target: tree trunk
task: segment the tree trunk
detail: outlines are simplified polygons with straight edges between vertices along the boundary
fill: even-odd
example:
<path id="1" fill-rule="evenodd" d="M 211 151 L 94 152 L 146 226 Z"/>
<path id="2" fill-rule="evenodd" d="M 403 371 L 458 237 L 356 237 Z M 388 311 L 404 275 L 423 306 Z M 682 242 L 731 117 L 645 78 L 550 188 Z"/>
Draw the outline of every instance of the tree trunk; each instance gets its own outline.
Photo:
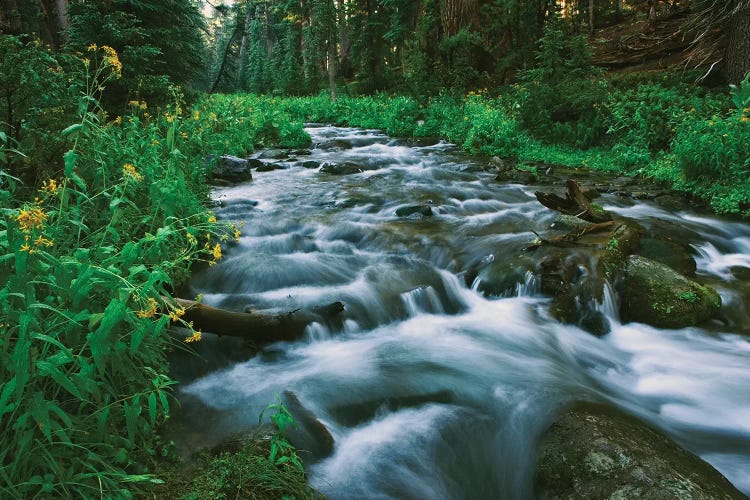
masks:
<path id="1" fill-rule="evenodd" d="M 335 65 L 336 57 L 336 46 L 335 39 L 328 39 L 328 52 L 327 56 L 328 62 L 328 75 L 330 90 L 331 99 L 336 101 L 336 86 L 335 82 L 336 64 Z"/>
<path id="2" fill-rule="evenodd" d="M 750 5 L 733 16 L 729 24 L 728 31 L 728 43 L 725 54 L 725 68 L 726 76 L 729 82 L 735 84 L 739 84 L 750 70 Z"/>
<path id="3" fill-rule="evenodd" d="M 56 0 L 56 12 L 58 28 L 60 35 L 60 39 L 63 43 L 67 41 L 68 37 L 68 30 L 70 26 L 69 9 L 69 0 Z"/>
<path id="4" fill-rule="evenodd" d="M 235 84 L 235 88 L 238 90 L 242 88 L 243 78 L 247 55 L 247 49 L 250 23 L 252 19 L 251 8 L 247 7 L 244 18 L 244 23 L 242 31 L 242 35 L 238 57 L 238 67 Z"/>
<path id="5" fill-rule="evenodd" d="M 595 18 L 594 11 L 594 0 L 589 0 L 588 10 L 589 18 L 589 29 L 590 33 L 594 33 L 594 22 Z"/>
<path id="6" fill-rule="evenodd" d="M 336 0 L 339 17 L 339 55 L 338 53 L 339 69 L 340 73 L 343 78 L 350 78 L 352 75 L 352 66 L 350 58 L 351 43 L 348 28 L 345 3 L 344 0 Z"/>
<path id="7" fill-rule="evenodd" d="M 479 23 L 479 14 L 480 0 L 445 0 L 441 14 L 441 21 L 443 30 L 443 34 L 446 38 L 456 34 L 462 29 L 466 27 L 476 27 Z"/>
<path id="8" fill-rule="evenodd" d="M 164 302 L 170 302 L 185 310 L 182 320 L 193 323 L 193 328 L 220 335 L 239 337 L 258 343 L 264 343 L 295 340 L 301 337 L 308 325 L 316 321 L 323 322 L 334 318 L 344 310 L 344 305 L 340 302 L 335 302 L 327 305 L 315 307 L 309 310 L 298 310 L 287 312 L 253 312 L 249 313 L 235 312 L 208 306 L 195 301 L 177 298 L 171 299 L 164 298 Z"/>

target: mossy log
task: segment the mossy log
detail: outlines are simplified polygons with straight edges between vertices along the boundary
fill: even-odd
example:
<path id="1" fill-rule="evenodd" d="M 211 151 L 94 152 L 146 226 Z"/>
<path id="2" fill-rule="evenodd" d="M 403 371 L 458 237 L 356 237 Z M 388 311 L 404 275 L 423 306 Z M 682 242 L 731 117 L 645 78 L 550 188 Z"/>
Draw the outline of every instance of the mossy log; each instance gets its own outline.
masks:
<path id="1" fill-rule="evenodd" d="M 336 302 L 322 306 L 317 306 L 307 310 L 301 309 L 285 312 L 235 312 L 206 305 L 195 301 L 178 298 L 164 300 L 186 310 L 181 319 L 193 323 L 194 328 L 219 335 L 233 336 L 259 343 L 294 340 L 300 338 L 308 325 L 316 321 L 326 322 L 344 311 L 344 303 Z"/>

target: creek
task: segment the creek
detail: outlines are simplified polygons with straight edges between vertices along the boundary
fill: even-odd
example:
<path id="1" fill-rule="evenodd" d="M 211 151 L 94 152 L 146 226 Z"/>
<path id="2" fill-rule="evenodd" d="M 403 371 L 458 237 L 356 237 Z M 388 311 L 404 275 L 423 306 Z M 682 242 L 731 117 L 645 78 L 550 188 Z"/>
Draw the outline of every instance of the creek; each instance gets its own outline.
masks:
<path id="1" fill-rule="evenodd" d="M 750 226 L 689 210 L 670 212 L 652 203 L 607 193 L 597 200 L 607 211 L 635 219 L 648 231 L 686 244 L 697 263 L 697 280 L 713 285 L 722 296 L 724 320 L 701 328 L 665 329 L 619 321 L 615 295 L 609 294 L 596 306 L 609 320 L 609 333 L 600 337 L 553 319 L 534 273 L 534 256 L 523 250 L 548 228 L 557 215 L 537 202 L 533 186 L 495 182 L 481 160 L 464 157 L 448 144 L 421 145 L 395 140 L 373 130 L 309 126 L 313 142 L 348 141 L 347 150 L 314 148 L 300 160 L 354 162 L 365 171 L 340 177 L 288 163 L 289 168 L 254 174 L 254 181 L 215 189 L 219 219 L 245 222 L 239 243 L 226 249 L 222 261 L 194 275 L 188 293 L 202 295 L 206 304 L 233 310 L 278 308 L 286 311 L 339 301 L 345 304 L 342 323 L 334 326 L 313 323 L 300 341 L 272 344 L 247 360 L 233 344 L 204 339 L 201 350 L 210 361 L 182 357 L 177 368 L 182 409 L 174 417 L 180 430 L 174 438 L 183 450 L 210 446 L 257 424 L 260 412 L 280 394 L 289 390 L 326 425 L 336 442 L 333 455 L 309 462 L 311 484 L 330 498 L 509 498 L 533 498 L 535 447 L 541 434 L 564 405 L 575 400 L 605 401 L 646 421 L 717 468 L 745 494 L 750 493 L 750 336 L 750 284 L 731 271 L 750 266 Z M 433 216 L 396 216 L 397 208 L 430 204 Z"/>

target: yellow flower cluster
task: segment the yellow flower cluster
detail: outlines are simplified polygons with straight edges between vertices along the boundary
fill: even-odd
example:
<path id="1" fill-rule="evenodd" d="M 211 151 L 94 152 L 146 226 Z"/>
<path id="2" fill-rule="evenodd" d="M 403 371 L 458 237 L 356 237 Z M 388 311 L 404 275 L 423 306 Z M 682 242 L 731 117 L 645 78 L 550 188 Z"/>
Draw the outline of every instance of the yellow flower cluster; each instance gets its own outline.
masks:
<path id="1" fill-rule="evenodd" d="M 129 163 L 125 163 L 122 168 L 123 174 L 126 177 L 132 179 L 137 182 L 143 181 L 143 176 L 139 173 L 133 164 Z"/>
<path id="2" fill-rule="evenodd" d="M 122 74 L 122 65 L 119 59 L 117 52 L 111 47 L 104 44 L 101 48 L 104 53 L 104 58 L 103 58 L 105 65 L 109 66 L 117 77 L 120 78 Z"/>
<path id="3" fill-rule="evenodd" d="M 137 317 L 142 318 L 149 318 L 153 317 L 156 313 L 158 308 L 158 303 L 153 297 L 149 297 L 147 303 L 147 307 L 141 310 L 136 313 Z"/>
<path id="4" fill-rule="evenodd" d="M 221 247 L 219 243 L 216 243 L 212 250 L 212 252 L 213 260 L 208 264 L 211 266 L 215 264 L 216 262 L 222 258 Z"/>
<path id="5" fill-rule="evenodd" d="M 42 229 L 49 216 L 38 206 L 33 206 L 27 209 L 21 209 L 16 219 L 22 232 L 27 233 L 32 231 L 35 229 Z"/>
<path id="6" fill-rule="evenodd" d="M 43 181 L 41 190 L 46 194 L 51 195 L 56 195 L 60 187 L 55 179 L 50 179 L 47 181 Z"/>
<path id="7" fill-rule="evenodd" d="M 197 342 L 201 340 L 202 336 L 202 332 L 199 330 L 194 330 L 191 336 L 186 338 L 185 341 L 187 343 Z"/>
<path id="8" fill-rule="evenodd" d="M 16 221 L 21 231 L 24 235 L 24 242 L 19 250 L 31 254 L 37 253 L 37 247 L 52 247 L 54 244 L 54 240 L 47 238 L 40 234 L 35 238 L 33 238 L 35 231 L 42 231 L 43 227 L 49 216 L 37 205 L 33 205 L 27 208 L 21 209 L 16 217 Z M 40 202 L 36 198 L 35 203 Z"/>
<path id="9" fill-rule="evenodd" d="M 197 245 L 197 239 L 194 235 L 190 233 L 186 233 L 186 237 L 188 241 L 191 245 Z"/>
<path id="10" fill-rule="evenodd" d="M 146 102 L 144 101 L 132 100 L 128 102 L 128 105 L 133 108 L 138 108 L 145 111 L 148 107 Z"/>
<path id="11" fill-rule="evenodd" d="M 185 312 L 186 312 L 185 308 L 177 308 L 169 312 L 169 316 L 172 322 L 176 322 L 179 321 L 182 316 L 184 316 Z"/>

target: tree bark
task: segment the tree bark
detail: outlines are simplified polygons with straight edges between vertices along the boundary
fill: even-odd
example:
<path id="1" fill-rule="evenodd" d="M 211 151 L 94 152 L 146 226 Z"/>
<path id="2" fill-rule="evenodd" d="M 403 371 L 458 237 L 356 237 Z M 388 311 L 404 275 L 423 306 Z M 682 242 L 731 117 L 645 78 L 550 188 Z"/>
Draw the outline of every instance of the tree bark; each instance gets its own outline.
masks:
<path id="1" fill-rule="evenodd" d="M 235 88 L 239 90 L 242 86 L 247 54 L 247 48 L 250 23 L 252 19 L 251 8 L 246 6 L 246 11 L 244 17 L 244 22 L 242 31 L 242 35 L 238 57 L 238 67 L 235 84 Z"/>
<path id="2" fill-rule="evenodd" d="M 192 322 L 194 328 L 219 335 L 239 337 L 258 343 L 267 343 L 279 341 L 288 341 L 300 338 L 308 325 L 316 321 L 325 321 L 335 317 L 344 310 L 344 305 L 340 302 L 335 302 L 327 305 L 314 307 L 309 310 L 298 310 L 280 313 L 256 312 L 246 313 L 230 311 L 209 306 L 195 301 L 177 298 L 170 299 L 163 300 L 186 310 L 181 319 L 188 322 Z"/>
<path id="3" fill-rule="evenodd" d="M 594 0 L 589 0 L 588 10 L 589 18 L 589 27 L 590 33 L 594 33 L 594 22 L 595 18 L 594 11 Z"/>
<path id="4" fill-rule="evenodd" d="M 729 24 L 728 31 L 728 43 L 725 54 L 725 68 L 726 76 L 729 82 L 735 84 L 739 84 L 750 70 L 750 5 L 741 10 L 733 16 Z"/>
<path id="5" fill-rule="evenodd" d="M 441 13 L 441 20 L 444 37 L 449 37 L 455 35 L 462 29 L 466 27 L 474 27 L 478 26 L 481 0 L 445 0 Z"/>

